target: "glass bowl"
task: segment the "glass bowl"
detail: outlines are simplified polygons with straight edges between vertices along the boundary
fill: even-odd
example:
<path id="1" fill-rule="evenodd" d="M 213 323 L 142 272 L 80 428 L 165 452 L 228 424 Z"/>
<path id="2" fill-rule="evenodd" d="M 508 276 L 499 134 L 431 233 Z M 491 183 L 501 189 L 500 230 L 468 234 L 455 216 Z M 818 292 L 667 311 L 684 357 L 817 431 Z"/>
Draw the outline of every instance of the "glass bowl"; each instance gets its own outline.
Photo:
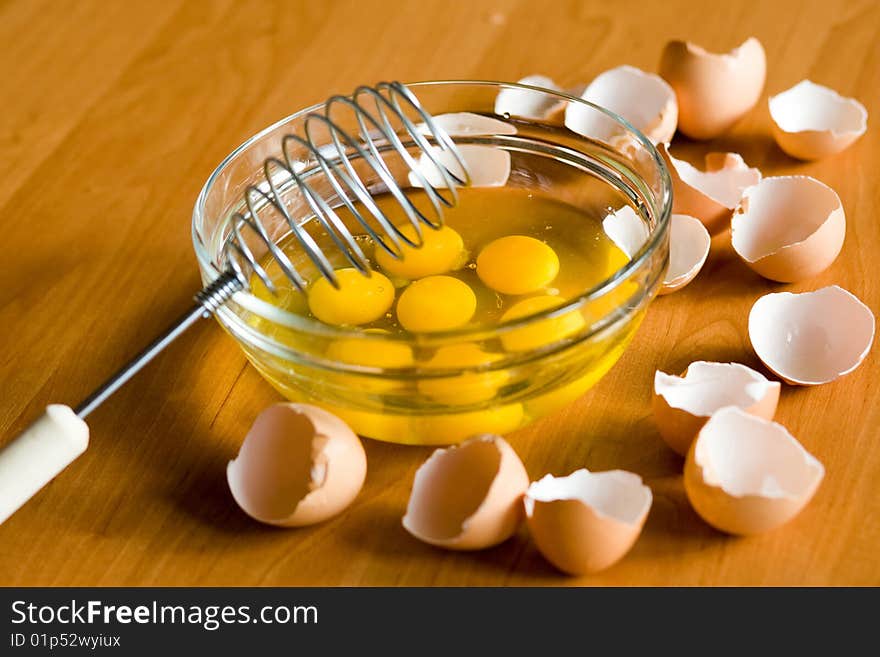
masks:
<path id="1" fill-rule="evenodd" d="M 444 81 L 408 84 L 426 110 L 435 116 L 451 112 L 476 112 L 515 124 L 518 134 L 482 137 L 480 142 L 510 151 L 513 171 L 506 185 L 538 191 L 570 205 L 594 208 L 607 215 L 618 203 L 629 206 L 643 236 L 630 248 L 629 261 L 604 280 L 555 308 L 494 326 L 403 336 L 326 325 L 301 314 L 286 311 L 247 292 L 240 292 L 215 314 L 221 324 L 238 342 L 251 362 L 270 383 L 290 400 L 316 404 L 341 416 L 361 435 L 385 441 L 414 444 L 452 444 L 478 432 L 508 433 L 578 398 L 610 369 L 629 343 L 663 279 L 668 260 L 668 226 L 671 207 L 671 184 L 662 160 L 651 143 L 624 120 L 606 110 L 569 95 L 516 84 L 476 81 Z M 228 156 L 209 177 L 195 204 L 192 226 L 194 245 L 204 283 L 212 282 L 224 269 L 223 246 L 230 232 L 230 216 L 242 208 L 245 186 L 260 183 L 263 159 L 278 154 L 283 135 L 302 132 L 305 115 L 324 107 L 318 104 L 283 119 L 245 142 Z M 541 120 L 494 114 L 496 96 L 504 89 L 526 92 L 556 109 Z M 492 360 L 431 367 L 429 360 L 438 348 L 461 344 L 493 354 Z M 601 128 L 592 137 L 574 133 L 563 125 L 561 109 L 574 103 L 580 118 Z M 389 368 L 365 364 L 358 354 L 385 353 L 407 349 L 414 357 Z M 281 224 L 268 230 L 273 239 L 283 239 L 287 230 Z M 302 176 L 317 168 L 302 152 Z M 406 170 L 394 173 L 405 187 Z M 302 222 L 310 218 L 306 208 L 300 208 Z M 504 349 L 515 342 L 517 350 Z"/>

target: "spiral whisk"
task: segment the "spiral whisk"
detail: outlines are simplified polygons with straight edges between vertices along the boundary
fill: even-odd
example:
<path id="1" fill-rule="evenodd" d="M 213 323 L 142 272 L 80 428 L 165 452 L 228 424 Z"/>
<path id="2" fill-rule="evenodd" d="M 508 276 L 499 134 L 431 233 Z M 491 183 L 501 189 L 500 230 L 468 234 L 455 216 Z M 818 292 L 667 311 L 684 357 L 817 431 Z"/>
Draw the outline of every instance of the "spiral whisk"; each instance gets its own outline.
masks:
<path id="1" fill-rule="evenodd" d="M 400 82 L 358 87 L 351 96 L 334 96 L 325 103 L 323 110 L 305 116 L 303 135 L 289 134 L 282 138 L 280 156 L 267 158 L 263 164 L 263 180 L 246 188 L 244 195 L 244 210 L 231 216 L 231 232 L 223 250 L 227 265 L 245 285 L 250 272 L 256 274 L 270 291 L 275 292 L 275 285 L 247 242 L 247 233 L 256 238 L 290 281 L 302 291 L 309 282 L 268 233 L 259 217 L 269 209 L 281 217 L 300 248 L 321 275 L 336 285 L 334 266 L 302 223 L 302 217 L 292 216 L 289 199 L 292 186 L 294 196 L 305 201 L 311 215 L 351 266 L 368 276 L 369 262 L 361 247 L 327 198 L 319 192 L 304 171 L 320 172 L 320 181 L 331 189 L 339 207 L 344 206 L 378 247 L 399 258 L 404 244 L 420 247 L 423 227 L 438 229 L 442 226 L 442 207 L 452 207 L 457 200 L 456 187 L 468 183 L 465 163 L 451 138 L 420 105 L 413 93 Z M 400 205 L 414 231 L 408 234 L 388 219 L 375 203 L 370 189 L 356 168 L 358 163 L 381 182 L 381 190 L 392 195 Z M 434 212 L 425 212 L 415 205 L 395 178 L 388 161 L 389 157 L 400 158 L 426 195 Z M 445 195 L 429 181 L 409 145 L 428 158 L 442 177 Z M 464 180 L 448 170 L 437 157 L 441 151 L 449 151 L 464 173 Z M 353 134 L 340 126 L 339 113 L 355 121 L 358 130 Z M 412 122 L 410 112 L 418 117 L 419 123 Z"/>
<path id="2" fill-rule="evenodd" d="M 255 274 L 273 294 L 279 291 L 265 267 L 274 262 L 295 288 L 303 292 L 315 273 L 303 274 L 277 242 L 291 234 L 305 257 L 296 261 L 312 268 L 338 288 L 338 281 L 330 258 L 339 256 L 323 252 L 312 232 L 317 225 L 347 262 L 368 277 L 370 267 L 360 244 L 335 210 L 344 206 L 377 247 L 400 259 L 403 245 L 421 247 L 423 230 L 441 228 L 444 208 L 456 204 L 456 186 L 469 183 L 466 165 L 451 138 L 421 106 L 412 92 L 399 82 L 357 88 L 350 97 L 335 96 L 305 118 L 303 135 L 287 134 L 281 139 L 280 154 L 264 160 L 261 181 L 246 188 L 241 210 L 231 215 L 223 244 L 222 274 L 195 295 L 195 305 L 161 336 L 130 361 L 75 409 L 55 404 L 0 451 L 0 524 L 87 448 L 89 431 L 83 419 L 198 319 L 212 315 L 239 291 L 246 289 Z M 389 193 L 399 202 L 411 230 L 390 221 L 372 199 L 377 193 Z M 427 212 L 416 206 L 395 176 L 395 168 L 431 200 Z M 462 174 L 452 174 L 445 162 Z"/>
<path id="3" fill-rule="evenodd" d="M 109 397 L 160 351 L 196 321 L 217 311 L 237 292 L 247 288 L 252 274 L 257 276 L 273 294 L 278 289 L 266 270 L 267 256 L 296 288 L 303 292 L 309 281 L 266 228 L 267 213 L 275 213 L 319 274 L 338 287 L 338 282 L 330 259 L 304 224 L 317 222 L 346 261 L 365 275 L 370 275 L 369 263 L 360 245 L 334 208 L 345 207 L 375 244 L 397 258 L 402 257 L 404 244 L 418 248 L 422 243 L 423 228 L 438 230 L 443 225 L 443 207 L 452 207 L 457 201 L 456 187 L 469 183 L 466 165 L 453 140 L 421 106 L 415 95 L 403 84 L 394 82 L 358 87 L 351 96 L 335 96 L 305 118 L 303 134 L 286 134 L 281 141 L 279 155 L 266 158 L 262 166 L 262 180 L 245 188 L 242 209 L 231 215 L 223 252 L 225 272 L 195 295 L 196 305 L 171 328 L 127 364 L 74 410 L 82 419 Z M 417 207 L 393 174 L 392 160 L 403 163 L 431 204 L 429 212 Z M 372 199 L 377 192 L 390 193 L 402 207 L 411 231 L 391 222 Z M 450 153 L 463 177 L 451 172 L 439 156 Z M 426 156 L 442 183 L 434 176 L 427 176 L 417 157 Z M 291 198 L 305 203 L 306 217 L 294 207 Z M 341 120 L 354 120 L 357 130 L 345 130 Z M 382 182 L 371 187 L 364 179 L 364 172 Z M 318 189 L 317 181 L 332 191 L 332 197 Z M 257 254 L 252 243 L 262 247 L 266 253 Z"/>

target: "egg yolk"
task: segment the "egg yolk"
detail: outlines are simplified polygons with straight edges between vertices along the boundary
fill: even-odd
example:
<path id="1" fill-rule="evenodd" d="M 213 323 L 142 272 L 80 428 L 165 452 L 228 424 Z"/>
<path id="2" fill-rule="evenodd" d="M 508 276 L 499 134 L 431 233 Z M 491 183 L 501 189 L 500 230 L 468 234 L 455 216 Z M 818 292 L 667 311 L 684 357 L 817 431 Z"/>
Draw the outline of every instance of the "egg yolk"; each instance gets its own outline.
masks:
<path id="1" fill-rule="evenodd" d="M 421 393 L 438 402 L 452 405 L 457 404 L 474 404 L 484 402 L 496 396 L 498 389 L 509 380 L 509 374 L 505 371 L 487 371 L 483 372 L 466 372 L 459 375 L 435 379 L 427 378 L 418 382 L 418 388 Z M 503 355 L 489 353 L 470 343 L 441 346 L 425 364 L 425 368 L 449 369 L 473 367 L 491 363 L 503 358 Z"/>
<path id="2" fill-rule="evenodd" d="M 579 311 L 575 310 L 555 317 L 535 321 L 527 325 L 502 334 L 501 341 L 505 348 L 510 351 L 526 351 L 542 347 L 563 339 L 583 329 L 586 323 Z M 502 321 L 507 321 L 523 317 L 556 307 L 565 302 L 562 298 L 554 296 L 537 296 L 522 300 L 509 308 L 502 316 Z"/>
<path id="3" fill-rule="evenodd" d="M 476 297 L 472 289 L 465 283 L 458 279 L 448 276 L 430 276 L 411 283 L 400 295 L 397 306 L 397 316 L 401 325 L 410 332 L 424 332 L 450 330 L 468 324 L 476 310 Z"/>
<path id="4" fill-rule="evenodd" d="M 384 315 L 393 304 L 395 293 L 394 286 L 388 278 L 379 272 L 372 271 L 368 277 L 353 268 L 346 268 L 335 271 L 339 284 L 338 290 L 326 279 L 320 278 L 312 285 L 308 295 L 309 309 L 316 318 L 326 323 L 336 325 L 358 325 L 375 321 Z"/>
<path id="5" fill-rule="evenodd" d="M 513 235 L 496 239 L 483 248 L 476 261 L 478 276 L 487 286 L 500 293 L 514 295 L 528 294 L 539 290 L 550 284 L 556 277 L 559 271 L 559 260 L 554 250 L 543 242 L 534 238 L 520 235 Z"/>
<path id="6" fill-rule="evenodd" d="M 402 259 L 396 259 L 381 247 L 375 249 L 375 259 L 382 270 L 392 276 L 407 279 L 417 279 L 432 275 L 439 275 L 463 266 L 467 258 L 462 238 L 458 232 L 448 226 L 444 226 L 437 231 L 428 227 L 422 227 L 422 245 L 418 248 L 402 244 Z M 410 225 L 403 226 L 400 232 L 413 241 L 417 241 L 416 230 Z"/>
<path id="7" fill-rule="evenodd" d="M 365 344 L 363 340 L 355 338 L 347 338 L 333 341 L 328 347 L 325 354 L 328 359 L 342 363 L 368 367 L 385 368 L 404 368 L 413 365 L 413 357 L 411 348 L 406 344 L 390 341 Z"/>

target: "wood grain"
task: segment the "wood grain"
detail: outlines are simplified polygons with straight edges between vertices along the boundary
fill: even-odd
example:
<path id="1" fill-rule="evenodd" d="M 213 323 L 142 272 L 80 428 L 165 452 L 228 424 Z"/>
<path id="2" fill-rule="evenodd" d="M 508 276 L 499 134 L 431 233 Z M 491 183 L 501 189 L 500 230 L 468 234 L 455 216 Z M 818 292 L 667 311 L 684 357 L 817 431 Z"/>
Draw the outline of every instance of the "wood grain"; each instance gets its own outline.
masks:
<path id="1" fill-rule="evenodd" d="M 263 126 L 305 105 L 364 82 L 448 78 L 514 79 L 539 71 L 572 85 L 623 62 L 653 71 L 665 40 L 684 37 L 720 51 L 754 34 L 765 44 L 770 63 L 766 93 L 775 93 L 807 77 L 859 98 L 876 116 L 880 108 L 880 3 L 865 1 L 745 2 L 428 1 L 238 2 L 44 2 L 22 0 L 0 4 L 0 71 L 7 91 L 0 119 L 0 355 L 0 436 L 9 437 L 53 401 L 75 403 L 184 308 L 199 281 L 189 239 L 191 206 L 206 176 L 229 150 Z M 429 450 L 366 442 L 370 470 L 363 494 L 342 517 L 315 528 L 283 532 L 258 525 L 238 511 L 226 490 L 225 467 L 257 412 L 278 397 L 249 366 L 233 341 L 208 322 L 180 340 L 91 418 L 92 443 L 88 452 L 0 528 L 0 585 L 497 585 L 558 584 L 677 585 L 785 584 L 818 585 L 880 584 L 880 408 L 873 394 L 880 383 L 880 359 L 872 353 L 861 368 L 841 381 L 813 389 L 784 388 L 778 418 L 826 465 L 828 474 L 813 502 L 791 525 L 762 537 L 727 538 L 702 523 L 686 503 L 681 480 L 682 461 L 664 446 L 652 425 L 648 402 L 653 370 L 676 371 L 695 359 L 734 360 L 758 367 L 745 333 L 748 308 L 759 295 L 774 289 L 806 290 L 837 282 L 880 311 L 880 133 L 874 125 L 854 147 L 836 157 L 807 165 L 788 159 L 773 145 L 764 101 L 729 134 L 711 144 L 675 143 L 676 150 L 694 161 L 708 150 L 735 150 L 767 174 L 794 172 L 814 175 L 839 191 L 849 219 L 846 244 L 835 266 L 814 280 L 785 288 L 759 279 L 736 260 L 724 236 L 716 238 L 706 269 L 690 288 L 654 303 L 632 347 L 605 379 L 579 402 L 510 438 L 533 477 L 581 468 L 629 468 L 645 477 L 656 497 L 644 534 L 626 559 L 603 574 L 583 579 L 563 578 L 544 562 L 524 533 L 495 549 L 475 554 L 448 554 L 417 543 L 399 526 L 412 477 Z"/>

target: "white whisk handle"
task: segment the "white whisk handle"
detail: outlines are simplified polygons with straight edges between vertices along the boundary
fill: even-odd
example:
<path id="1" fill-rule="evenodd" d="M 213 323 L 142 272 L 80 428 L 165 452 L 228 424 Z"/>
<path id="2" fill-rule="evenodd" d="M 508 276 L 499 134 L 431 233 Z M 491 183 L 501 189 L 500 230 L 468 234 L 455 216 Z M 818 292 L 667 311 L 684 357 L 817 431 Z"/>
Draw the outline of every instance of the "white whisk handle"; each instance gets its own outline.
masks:
<path id="1" fill-rule="evenodd" d="M 89 440 L 89 430 L 87 424 L 75 414 L 70 407 L 58 404 L 48 406 L 42 415 L 0 451 L 0 525 L 50 481 L 86 450 Z"/>

